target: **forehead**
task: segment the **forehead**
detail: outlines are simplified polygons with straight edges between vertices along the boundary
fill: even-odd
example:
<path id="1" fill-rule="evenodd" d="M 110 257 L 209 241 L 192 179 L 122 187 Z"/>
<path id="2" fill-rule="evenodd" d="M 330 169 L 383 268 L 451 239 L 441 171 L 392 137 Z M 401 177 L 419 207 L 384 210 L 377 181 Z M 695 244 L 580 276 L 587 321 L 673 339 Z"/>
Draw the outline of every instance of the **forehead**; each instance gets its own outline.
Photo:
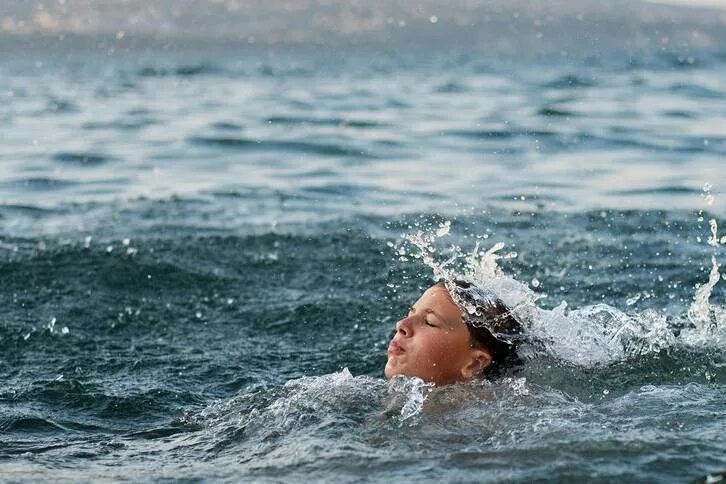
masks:
<path id="1" fill-rule="evenodd" d="M 462 321 L 460 311 L 449 295 L 448 291 L 444 285 L 438 284 L 427 289 L 421 297 L 416 303 L 416 306 L 422 306 L 422 309 L 432 309 L 440 315 L 450 321 L 455 322 Z"/>

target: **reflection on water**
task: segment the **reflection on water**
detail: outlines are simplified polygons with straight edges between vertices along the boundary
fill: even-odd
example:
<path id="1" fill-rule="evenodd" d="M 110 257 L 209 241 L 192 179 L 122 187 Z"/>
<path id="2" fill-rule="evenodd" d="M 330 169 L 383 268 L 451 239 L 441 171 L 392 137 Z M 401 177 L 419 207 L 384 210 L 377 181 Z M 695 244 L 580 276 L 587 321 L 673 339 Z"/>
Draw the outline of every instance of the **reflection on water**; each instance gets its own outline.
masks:
<path id="1" fill-rule="evenodd" d="M 323 187 L 320 205 L 336 204 L 358 190 L 354 212 L 396 213 L 521 200 L 559 210 L 587 207 L 628 208 L 701 208 L 694 194 L 708 181 L 721 193 L 725 157 L 723 62 L 712 56 L 705 68 L 674 69 L 668 65 L 627 69 L 617 58 L 594 66 L 503 64 L 482 74 L 467 57 L 453 66 L 450 58 L 438 55 L 417 66 L 397 65 L 395 58 L 374 57 L 358 51 L 339 63 L 321 64 L 322 59 L 281 54 L 267 60 L 274 73 L 259 72 L 258 61 L 226 53 L 194 64 L 176 57 L 135 59 L 122 56 L 113 60 L 92 57 L 77 66 L 45 59 L 36 65 L 21 61 L 5 62 L 0 88 L 5 98 L 0 114 L 6 122 L 0 198 L 8 203 L 49 207 L 61 203 L 194 194 L 211 191 L 242 192 L 254 188 L 294 198 Z M 458 89 L 440 89 L 453 82 Z M 303 70 L 290 72 L 292 64 Z"/>

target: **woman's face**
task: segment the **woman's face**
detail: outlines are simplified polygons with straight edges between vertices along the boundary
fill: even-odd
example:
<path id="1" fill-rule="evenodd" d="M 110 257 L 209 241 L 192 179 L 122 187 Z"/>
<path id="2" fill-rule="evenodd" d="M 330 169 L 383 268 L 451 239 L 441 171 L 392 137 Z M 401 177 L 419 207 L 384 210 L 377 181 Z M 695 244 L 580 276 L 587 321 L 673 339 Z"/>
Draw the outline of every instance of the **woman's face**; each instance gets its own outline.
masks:
<path id="1" fill-rule="evenodd" d="M 489 354 L 483 349 L 472 347 L 469 331 L 462 319 L 460 311 L 451 298 L 444 284 L 437 284 L 428 289 L 411 308 L 407 316 L 396 323 L 396 332 L 388 347 L 388 360 L 385 367 L 385 374 L 388 379 L 396 375 L 416 376 L 430 383 L 445 384 L 467 379 L 480 373 L 491 361 Z"/>

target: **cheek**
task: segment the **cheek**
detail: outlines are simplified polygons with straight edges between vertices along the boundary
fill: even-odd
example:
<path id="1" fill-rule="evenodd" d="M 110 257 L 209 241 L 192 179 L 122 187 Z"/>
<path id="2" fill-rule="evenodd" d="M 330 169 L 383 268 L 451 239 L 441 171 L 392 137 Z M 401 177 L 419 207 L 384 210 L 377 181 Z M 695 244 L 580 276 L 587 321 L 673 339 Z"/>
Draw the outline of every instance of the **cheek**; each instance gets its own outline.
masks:
<path id="1" fill-rule="evenodd" d="M 464 363 L 469 352 L 470 344 L 468 334 L 462 334 L 458 332 L 451 332 L 441 336 L 431 343 L 429 351 L 429 358 L 438 365 L 444 365 L 447 367 L 459 367 Z"/>
<path id="2" fill-rule="evenodd" d="M 442 335 L 438 335 L 427 340 L 422 352 L 424 357 L 432 364 L 440 364 L 452 361 L 461 350 L 457 340 L 449 334 L 444 334 Z"/>

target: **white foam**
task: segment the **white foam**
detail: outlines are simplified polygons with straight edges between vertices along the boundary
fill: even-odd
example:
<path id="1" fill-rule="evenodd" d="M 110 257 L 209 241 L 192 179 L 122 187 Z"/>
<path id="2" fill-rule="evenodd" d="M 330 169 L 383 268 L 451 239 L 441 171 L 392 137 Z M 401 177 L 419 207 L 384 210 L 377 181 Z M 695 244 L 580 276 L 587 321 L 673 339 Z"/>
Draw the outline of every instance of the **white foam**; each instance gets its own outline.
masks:
<path id="1" fill-rule="evenodd" d="M 601 365 L 660 352 L 680 345 L 691 346 L 696 345 L 723 348 L 726 341 L 726 308 L 710 305 L 709 300 L 714 288 L 720 279 L 719 266 L 714 255 L 708 281 L 697 288 L 692 303 L 685 316 L 677 315 L 669 317 L 664 313 L 653 309 L 643 311 L 623 310 L 601 303 L 570 310 L 566 301 L 551 310 L 538 307 L 537 302 L 542 296 L 527 285 L 506 274 L 497 262 L 507 257 L 498 254 L 506 246 L 501 241 L 484 251 L 477 244 L 468 255 L 459 246 L 452 246 L 447 250 L 451 255 L 442 260 L 436 256 L 441 253 L 435 246 L 437 239 L 449 234 L 450 224 L 444 224 L 446 230 L 417 231 L 414 235 L 403 235 L 411 250 L 406 250 L 405 244 L 398 248 L 399 252 L 418 259 L 432 269 L 434 280 L 466 279 L 486 291 L 491 291 L 507 305 L 532 337 L 551 355 L 573 364 L 587 366 Z M 717 225 L 713 219 L 710 225 L 712 234 L 709 244 L 718 246 Z M 632 306 L 640 296 L 628 298 L 627 306 Z M 685 321 L 688 327 L 678 333 L 677 329 Z M 507 255 L 516 258 L 516 253 Z"/>

